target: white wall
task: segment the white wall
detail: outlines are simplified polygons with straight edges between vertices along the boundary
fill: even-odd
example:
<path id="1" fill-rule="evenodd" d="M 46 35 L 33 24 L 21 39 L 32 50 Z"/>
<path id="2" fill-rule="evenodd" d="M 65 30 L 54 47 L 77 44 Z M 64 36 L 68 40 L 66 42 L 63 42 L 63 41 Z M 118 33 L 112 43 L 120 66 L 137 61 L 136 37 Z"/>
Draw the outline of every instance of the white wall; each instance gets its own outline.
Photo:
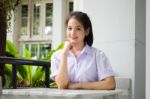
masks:
<path id="1" fill-rule="evenodd" d="M 150 0 L 147 0 L 147 4 L 146 7 L 147 5 L 146 11 L 147 9 L 146 14 L 147 14 L 146 17 L 146 99 L 150 99 L 150 76 L 149 78 L 150 72 Z"/>
<path id="2" fill-rule="evenodd" d="M 123 76 L 132 78 L 133 86 L 133 99 L 145 99 L 145 0 L 79 0 L 75 0 L 76 2 L 78 1 L 79 7 L 74 10 L 80 10 L 88 13 L 91 19 L 93 24 L 94 36 L 95 40 L 94 41 L 94 46 L 99 48 L 103 50 L 109 58 L 113 66 L 114 71 L 117 76 Z"/>
<path id="3" fill-rule="evenodd" d="M 55 48 L 53 49 L 57 48 L 57 46 L 63 42 L 65 38 L 66 31 L 65 26 L 65 21 L 67 16 L 68 10 L 67 11 L 68 7 L 68 2 L 70 1 L 66 0 L 53 0 L 53 6 L 54 4 L 53 11 L 53 28 L 52 43 L 52 48 Z"/>

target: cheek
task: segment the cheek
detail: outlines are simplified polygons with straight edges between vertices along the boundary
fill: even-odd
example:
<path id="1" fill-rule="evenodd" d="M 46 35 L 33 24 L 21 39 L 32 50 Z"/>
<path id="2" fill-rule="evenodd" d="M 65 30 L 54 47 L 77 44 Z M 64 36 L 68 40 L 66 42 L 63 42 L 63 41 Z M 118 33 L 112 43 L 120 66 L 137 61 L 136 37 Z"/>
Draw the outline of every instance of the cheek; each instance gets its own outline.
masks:
<path id="1" fill-rule="evenodd" d="M 69 38 L 70 36 L 69 32 L 68 34 L 67 32 L 66 37 Z"/>
<path id="2" fill-rule="evenodd" d="M 84 40 L 85 36 L 84 34 L 81 38 Z"/>

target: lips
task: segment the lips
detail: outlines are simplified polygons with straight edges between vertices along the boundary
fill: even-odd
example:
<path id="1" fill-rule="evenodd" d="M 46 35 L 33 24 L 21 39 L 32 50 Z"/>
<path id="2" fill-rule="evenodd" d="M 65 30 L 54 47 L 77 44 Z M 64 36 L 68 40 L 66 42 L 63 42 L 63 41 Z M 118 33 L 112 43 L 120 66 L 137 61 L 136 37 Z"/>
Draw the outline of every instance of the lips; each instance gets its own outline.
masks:
<path id="1" fill-rule="evenodd" d="M 75 40 L 79 37 L 74 37 L 70 39 Z"/>

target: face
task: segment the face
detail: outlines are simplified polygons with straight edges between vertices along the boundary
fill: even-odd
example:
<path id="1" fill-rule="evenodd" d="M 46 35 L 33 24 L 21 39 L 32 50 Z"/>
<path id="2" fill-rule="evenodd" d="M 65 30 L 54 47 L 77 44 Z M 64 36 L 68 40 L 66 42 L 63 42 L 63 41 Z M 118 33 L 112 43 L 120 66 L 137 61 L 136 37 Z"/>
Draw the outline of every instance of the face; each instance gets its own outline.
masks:
<path id="1" fill-rule="evenodd" d="M 85 34 L 85 30 L 83 26 L 79 21 L 74 18 L 72 18 L 68 21 L 67 28 L 67 39 L 73 44 L 83 44 L 84 42 Z"/>

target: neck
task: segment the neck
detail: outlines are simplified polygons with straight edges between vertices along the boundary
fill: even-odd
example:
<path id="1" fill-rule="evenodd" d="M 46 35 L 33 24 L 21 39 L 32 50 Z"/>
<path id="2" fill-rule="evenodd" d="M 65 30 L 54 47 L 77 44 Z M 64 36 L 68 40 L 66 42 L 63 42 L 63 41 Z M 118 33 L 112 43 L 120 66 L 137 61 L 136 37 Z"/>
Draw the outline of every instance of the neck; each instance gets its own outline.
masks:
<path id="1" fill-rule="evenodd" d="M 81 51 L 84 47 L 85 44 L 83 43 L 79 44 L 72 44 L 72 50 L 77 51 Z"/>

